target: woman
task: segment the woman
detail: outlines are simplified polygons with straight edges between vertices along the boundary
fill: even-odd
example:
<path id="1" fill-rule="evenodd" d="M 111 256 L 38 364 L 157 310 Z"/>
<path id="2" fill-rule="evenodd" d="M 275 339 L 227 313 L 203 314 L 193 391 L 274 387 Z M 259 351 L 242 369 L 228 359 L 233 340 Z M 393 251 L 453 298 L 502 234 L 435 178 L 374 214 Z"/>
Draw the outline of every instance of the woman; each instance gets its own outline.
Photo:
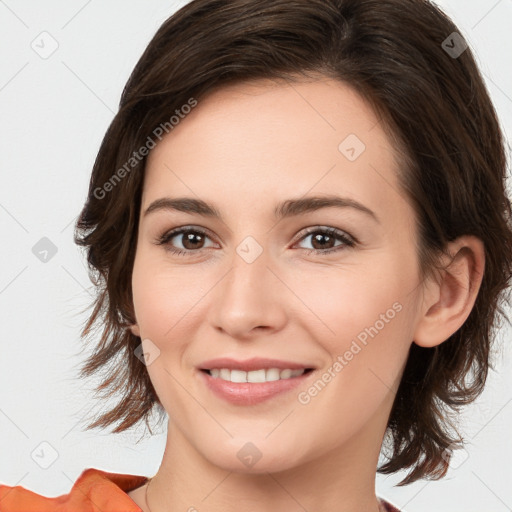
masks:
<path id="1" fill-rule="evenodd" d="M 50 500 L 20 488 L 0 487 L 0 510 L 122 510 L 156 512 L 171 510 L 304 510 L 348 512 L 398 510 L 375 494 L 375 474 L 410 469 L 402 484 L 445 475 L 452 450 L 462 442 L 451 426 L 450 413 L 475 399 L 485 387 L 493 331 L 511 277 L 511 206 L 505 192 L 506 166 L 503 139 L 496 116 L 473 57 L 453 23 L 434 5 L 424 0 L 194 0 L 164 22 L 136 66 L 124 90 L 118 112 L 106 134 L 92 172 L 88 198 L 77 224 L 76 242 L 87 249 L 91 275 L 100 292 L 83 336 L 90 338 L 94 324 L 103 325 L 101 342 L 82 370 L 87 377 L 116 361 L 100 388 L 106 395 L 121 393 L 120 403 L 97 418 L 89 427 L 116 425 L 118 433 L 148 418 L 153 409 L 168 417 L 167 443 L 160 468 L 154 477 L 113 474 L 90 468 L 83 472 L 68 495 Z M 382 447 L 388 461 L 377 469 Z"/>

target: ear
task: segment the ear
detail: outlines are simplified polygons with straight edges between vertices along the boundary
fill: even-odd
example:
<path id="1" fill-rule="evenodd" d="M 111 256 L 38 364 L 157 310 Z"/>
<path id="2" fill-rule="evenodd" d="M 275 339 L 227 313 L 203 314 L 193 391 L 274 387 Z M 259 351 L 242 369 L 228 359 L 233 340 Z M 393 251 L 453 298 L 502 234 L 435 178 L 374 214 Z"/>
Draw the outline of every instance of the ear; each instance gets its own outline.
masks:
<path id="1" fill-rule="evenodd" d="M 448 244 L 448 250 L 450 257 L 445 257 L 442 262 L 444 267 L 438 280 L 431 279 L 425 285 L 424 295 L 420 317 L 416 326 L 413 339 L 416 344 L 423 347 L 433 347 L 445 341 L 463 325 L 473 308 L 482 281 L 485 265 L 485 257 L 484 244 L 479 238 L 469 236 L 463 236 Z"/>
<path id="2" fill-rule="evenodd" d="M 140 330 L 138 324 L 133 324 L 129 326 L 129 328 L 132 333 L 133 334 L 138 337 L 140 337 Z"/>

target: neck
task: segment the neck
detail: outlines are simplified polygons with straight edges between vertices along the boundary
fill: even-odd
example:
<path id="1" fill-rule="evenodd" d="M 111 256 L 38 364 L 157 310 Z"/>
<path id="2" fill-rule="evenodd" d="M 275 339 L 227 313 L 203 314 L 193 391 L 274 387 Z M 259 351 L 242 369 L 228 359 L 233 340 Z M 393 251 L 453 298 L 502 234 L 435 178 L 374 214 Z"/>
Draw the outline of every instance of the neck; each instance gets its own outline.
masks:
<path id="1" fill-rule="evenodd" d="M 212 512 L 237 512 L 256 508 L 262 512 L 288 512 L 292 510 L 314 510 L 318 512 L 357 512 L 361 510 L 379 512 L 380 508 L 375 493 L 375 474 L 381 445 L 375 442 L 375 436 L 360 432 L 357 439 L 351 439 L 349 446 L 341 446 L 286 470 L 243 473 L 221 468 L 211 463 L 196 450 L 173 424 L 169 421 L 166 447 L 160 468 L 152 480 L 147 497 L 148 512 L 162 512 L 177 510 L 196 512 L 206 507 Z M 373 450 L 368 450 L 369 444 Z"/>

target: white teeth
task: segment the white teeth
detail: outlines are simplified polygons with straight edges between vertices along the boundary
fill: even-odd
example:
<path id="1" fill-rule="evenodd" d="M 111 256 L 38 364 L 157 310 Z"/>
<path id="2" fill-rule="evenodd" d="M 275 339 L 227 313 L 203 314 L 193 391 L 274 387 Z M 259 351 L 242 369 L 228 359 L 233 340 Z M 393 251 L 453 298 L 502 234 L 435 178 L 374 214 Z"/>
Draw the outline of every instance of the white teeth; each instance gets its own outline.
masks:
<path id="1" fill-rule="evenodd" d="M 260 369 L 262 370 L 251 371 L 247 372 L 247 382 L 255 383 L 259 383 L 267 381 L 266 380 L 266 373 L 264 369 Z M 241 372 L 244 373 L 246 372 Z"/>
<path id="2" fill-rule="evenodd" d="M 274 381 L 282 379 L 287 379 L 300 376 L 305 372 L 305 369 L 298 369 L 294 370 L 288 369 L 280 370 L 276 368 L 271 368 L 266 370 L 262 369 L 247 372 L 241 370 L 219 369 L 212 369 L 208 371 L 213 378 L 220 378 L 223 380 L 239 383 L 247 382 L 252 383 L 258 383 Z"/>
<path id="3" fill-rule="evenodd" d="M 276 368 L 271 368 L 273 369 L 268 369 L 266 372 L 266 381 L 275 381 L 280 379 L 280 370 Z"/>
<path id="4" fill-rule="evenodd" d="M 287 379 L 291 377 L 292 371 L 293 370 L 287 369 L 281 371 L 280 376 L 281 379 Z"/>
<path id="5" fill-rule="evenodd" d="M 231 381 L 236 383 L 247 382 L 247 372 L 239 370 L 231 370 Z"/>

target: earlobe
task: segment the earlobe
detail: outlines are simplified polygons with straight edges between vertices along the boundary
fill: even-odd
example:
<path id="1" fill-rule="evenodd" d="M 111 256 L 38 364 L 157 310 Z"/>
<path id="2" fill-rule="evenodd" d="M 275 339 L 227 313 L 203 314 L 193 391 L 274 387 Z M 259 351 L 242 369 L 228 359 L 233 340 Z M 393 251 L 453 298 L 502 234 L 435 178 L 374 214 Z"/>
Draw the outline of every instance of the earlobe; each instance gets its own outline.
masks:
<path id="1" fill-rule="evenodd" d="M 133 324 L 129 326 L 129 328 L 132 333 L 133 334 L 138 337 L 140 337 L 140 330 L 138 324 Z"/>
<path id="2" fill-rule="evenodd" d="M 445 341 L 461 327 L 469 316 L 476 300 L 483 276 L 485 264 L 485 254 L 483 242 L 474 236 L 463 236 L 448 244 L 448 251 L 452 258 L 443 260 L 445 266 L 437 282 L 430 281 L 425 291 L 421 314 L 417 324 L 413 339 L 416 344 L 423 347 L 432 347 L 440 344 Z"/>

